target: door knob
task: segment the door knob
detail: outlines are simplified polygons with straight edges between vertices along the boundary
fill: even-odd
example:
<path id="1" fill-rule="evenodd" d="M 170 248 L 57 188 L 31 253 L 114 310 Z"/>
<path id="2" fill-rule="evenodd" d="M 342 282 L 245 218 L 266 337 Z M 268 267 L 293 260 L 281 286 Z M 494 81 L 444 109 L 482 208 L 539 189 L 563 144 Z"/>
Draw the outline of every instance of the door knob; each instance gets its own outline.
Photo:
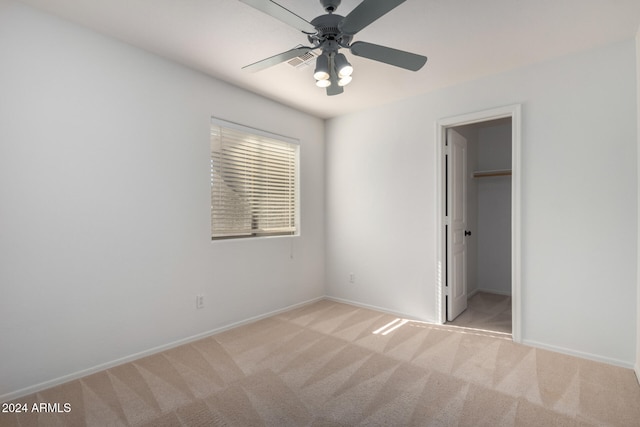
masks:
<path id="1" fill-rule="evenodd" d="M 465 230 L 464 234 L 465 236 L 469 236 L 473 233 L 471 231 L 467 230 Z"/>

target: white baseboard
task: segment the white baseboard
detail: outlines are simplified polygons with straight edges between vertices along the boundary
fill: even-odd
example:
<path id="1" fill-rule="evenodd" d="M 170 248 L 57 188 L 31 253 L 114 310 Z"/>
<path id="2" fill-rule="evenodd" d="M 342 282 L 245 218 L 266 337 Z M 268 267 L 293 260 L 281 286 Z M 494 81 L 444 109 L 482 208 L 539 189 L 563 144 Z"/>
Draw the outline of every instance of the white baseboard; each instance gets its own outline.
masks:
<path id="1" fill-rule="evenodd" d="M 523 340 L 521 344 L 581 358 L 630 369 L 634 369 L 634 364 L 620 360 L 601 356 L 589 353 L 569 349 L 562 347 L 545 344 L 530 340 Z M 410 315 L 385 308 L 340 298 L 327 296 L 325 299 L 383 312 L 397 316 L 406 319 L 419 321 L 434 324 L 442 324 L 436 321 L 421 319 Z M 640 367 L 636 366 L 635 371 L 640 382 Z M 492 293 L 494 292 L 478 289 L 477 291 Z"/>
<path id="2" fill-rule="evenodd" d="M 0 402 L 6 402 L 56 386 L 74 380 L 108 369 L 122 364 L 127 363 L 164 351 L 186 344 L 241 326 L 251 323 L 294 309 L 325 299 L 323 296 L 309 300 L 256 316 L 182 339 L 170 343 L 155 347 L 111 361 L 50 380 L 26 387 L 16 391 L 0 395 Z"/>
<path id="3" fill-rule="evenodd" d="M 328 296 L 326 295 L 324 299 L 347 304 L 359 307 L 373 310 L 378 311 L 400 317 L 400 318 L 405 319 L 421 322 L 436 324 L 442 324 L 436 321 L 424 319 L 411 315 L 404 313 L 398 312 L 387 308 L 366 304 L 346 299 Z"/>
<path id="4" fill-rule="evenodd" d="M 636 379 L 638 380 L 639 386 L 640 384 L 640 365 L 636 365 L 635 368 Z"/>
<path id="5" fill-rule="evenodd" d="M 386 308 L 335 297 L 322 296 L 256 316 L 182 339 L 127 356 L 86 369 L 20 389 L 0 396 L 0 402 L 6 402 L 56 386 L 101 371 L 186 344 L 241 326 L 254 322 L 325 299 L 383 312 L 406 319 L 436 324 L 440 322 L 420 318 Z M 545 344 L 529 340 L 523 340 L 522 344 L 587 359 L 636 370 L 635 373 L 640 383 L 640 366 L 614 359 Z"/>
<path id="6" fill-rule="evenodd" d="M 601 356 L 589 353 L 569 349 L 562 347 L 540 343 L 532 340 L 523 340 L 522 344 L 529 346 L 564 354 L 598 362 L 604 363 L 629 369 L 634 369 L 633 363 L 627 362 L 620 360 Z"/>

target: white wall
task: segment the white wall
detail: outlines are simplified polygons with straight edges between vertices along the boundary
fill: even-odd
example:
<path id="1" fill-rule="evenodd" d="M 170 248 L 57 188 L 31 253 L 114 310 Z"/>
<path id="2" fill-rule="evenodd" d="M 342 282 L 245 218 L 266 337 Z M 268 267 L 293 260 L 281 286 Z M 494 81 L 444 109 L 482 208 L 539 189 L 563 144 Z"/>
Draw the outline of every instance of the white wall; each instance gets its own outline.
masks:
<path id="1" fill-rule="evenodd" d="M 3 401 L 92 368 L 324 295 L 324 123 L 320 120 L 243 91 L 167 61 L 44 14 L 12 1 L 0 0 L 0 396 Z M 209 150 L 209 120 L 211 115 L 301 140 L 302 236 L 254 240 L 210 241 Z M 205 309 L 195 310 L 195 294 L 205 294 Z"/>
<path id="2" fill-rule="evenodd" d="M 522 102 L 522 335 L 524 342 L 627 366 L 633 366 L 636 336 L 632 326 L 636 324 L 636 236 L 637 218 L 635 54 L 633 39 L 627 41 L 434 92 L 386 106 L 330 120 L 327 124 L 327 200 L 326 277 L 329 295 L 431 321 L 437 321 L 436 292 L 436 192 L 435 125 L 439 119 Z M 348 272 L 356 273 L 356 284 L 348 283 Z M 421 72 L 429 79 L 429 66 Z"/>
<path id="3" fill-rule="evenodd" d="M 476 178 L 478 216 L 476 237 L 477 241 L 477 285 L 480 290 L 505 295 L 511 295 L 512 272 L 511 267 L 511 178 L 507 176 Z M 511 169 L 511 154 L 512 136 L 510 123 L 504 123 L 491 126 L 484 126 L 478 129 L 476 170 L 484 171 L 491 170 Z"/>

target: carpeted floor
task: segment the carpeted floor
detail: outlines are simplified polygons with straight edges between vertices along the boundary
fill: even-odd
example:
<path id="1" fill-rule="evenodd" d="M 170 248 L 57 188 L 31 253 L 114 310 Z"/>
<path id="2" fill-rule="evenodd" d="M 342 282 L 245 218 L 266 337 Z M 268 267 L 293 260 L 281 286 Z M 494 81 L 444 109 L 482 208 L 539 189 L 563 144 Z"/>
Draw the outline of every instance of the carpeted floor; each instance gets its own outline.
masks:
<path id="1" fill-rule="evenodd" d="M 448 325 L 465 327 L 512 334 L 512 321 L 511 300 L 511 296 L 494 294 L 480 291 L 476 293 L 468 299 L 468 304 L 467 309 L 451 322 L 447 322 Z"/>
<path id="2" fill-rule="evenodd" d="M 640 389 L 633 371 L 516 344 L 503 335 L 490 336 L 465 328 L 434 325 L 398 319 L 391 315 L 325 300 L 120 366 L 17 400 L 31 405 L 35 402 L 70 403 L 71 411 L 67 413 L 0 414 L 1 426 L 69 425 L 220 426 L 621 426 L 640 426 Z"/>

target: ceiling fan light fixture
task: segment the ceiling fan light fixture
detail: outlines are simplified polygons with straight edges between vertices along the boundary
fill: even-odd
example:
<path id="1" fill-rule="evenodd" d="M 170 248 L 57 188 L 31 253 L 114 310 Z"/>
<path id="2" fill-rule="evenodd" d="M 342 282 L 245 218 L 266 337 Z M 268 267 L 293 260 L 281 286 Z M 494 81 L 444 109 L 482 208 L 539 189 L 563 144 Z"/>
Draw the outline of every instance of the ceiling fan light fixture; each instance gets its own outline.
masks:
<path id="1" fill-rule="evenodd" d="M 334 60 L 336 68 L 336 71 L 341 78 L 349 76 L 353 73 L 353 68 L 346 58 L 344 54 L 339 53 L 335 56 Z"/>
<path id="2" fill-rule="evenodd" d="M 319 0 L 327 14 L 318 16 L 309 22 L 277 3 L 278 0 L 240 0 L 240 1 L 301 31 L 311 45 L 297 47 L 246 66 L 242 69 L 251 72 L 259 71 L 284 62 L 299 61 L 308 55 L 308 59 L 304 59 L 303 63 L 306 64 L 316 56 L 316 66 L 313 74 L 317 87 L 326 88 L 327 97 L 344 93 L 343 87 L 351 82 L 354 69 L 344 54 L 338 53 L 341 48 L 348 49 L 352 55 L 376 61 L 412 71 L 418 71 L 425 65 L 427 58 L 421 55 L 371 43 L 360 41 L 352 42 L 353 37 L 359 32 L 406 1 L 404 0 L 358 0 L 359 4 L 344 17 L 334 13 L 342 0 Z"/>
<path id="3" fill-rule="evenodd" d="M 329 59 L 327 55 L 323 54 L 317 57 L 316 64 L 316 68 L 314 74 L 314 78 L 318 81 L 322 81 L 330 79 L 329 68 Z"/>
<path id="4" fill-rule="evenodd" d="M 349 84 L 352 80 L 352 76 L 348 75 L 348 76 L 341 77 L 337 84 L 340 86 L 345 86 Z"/>

